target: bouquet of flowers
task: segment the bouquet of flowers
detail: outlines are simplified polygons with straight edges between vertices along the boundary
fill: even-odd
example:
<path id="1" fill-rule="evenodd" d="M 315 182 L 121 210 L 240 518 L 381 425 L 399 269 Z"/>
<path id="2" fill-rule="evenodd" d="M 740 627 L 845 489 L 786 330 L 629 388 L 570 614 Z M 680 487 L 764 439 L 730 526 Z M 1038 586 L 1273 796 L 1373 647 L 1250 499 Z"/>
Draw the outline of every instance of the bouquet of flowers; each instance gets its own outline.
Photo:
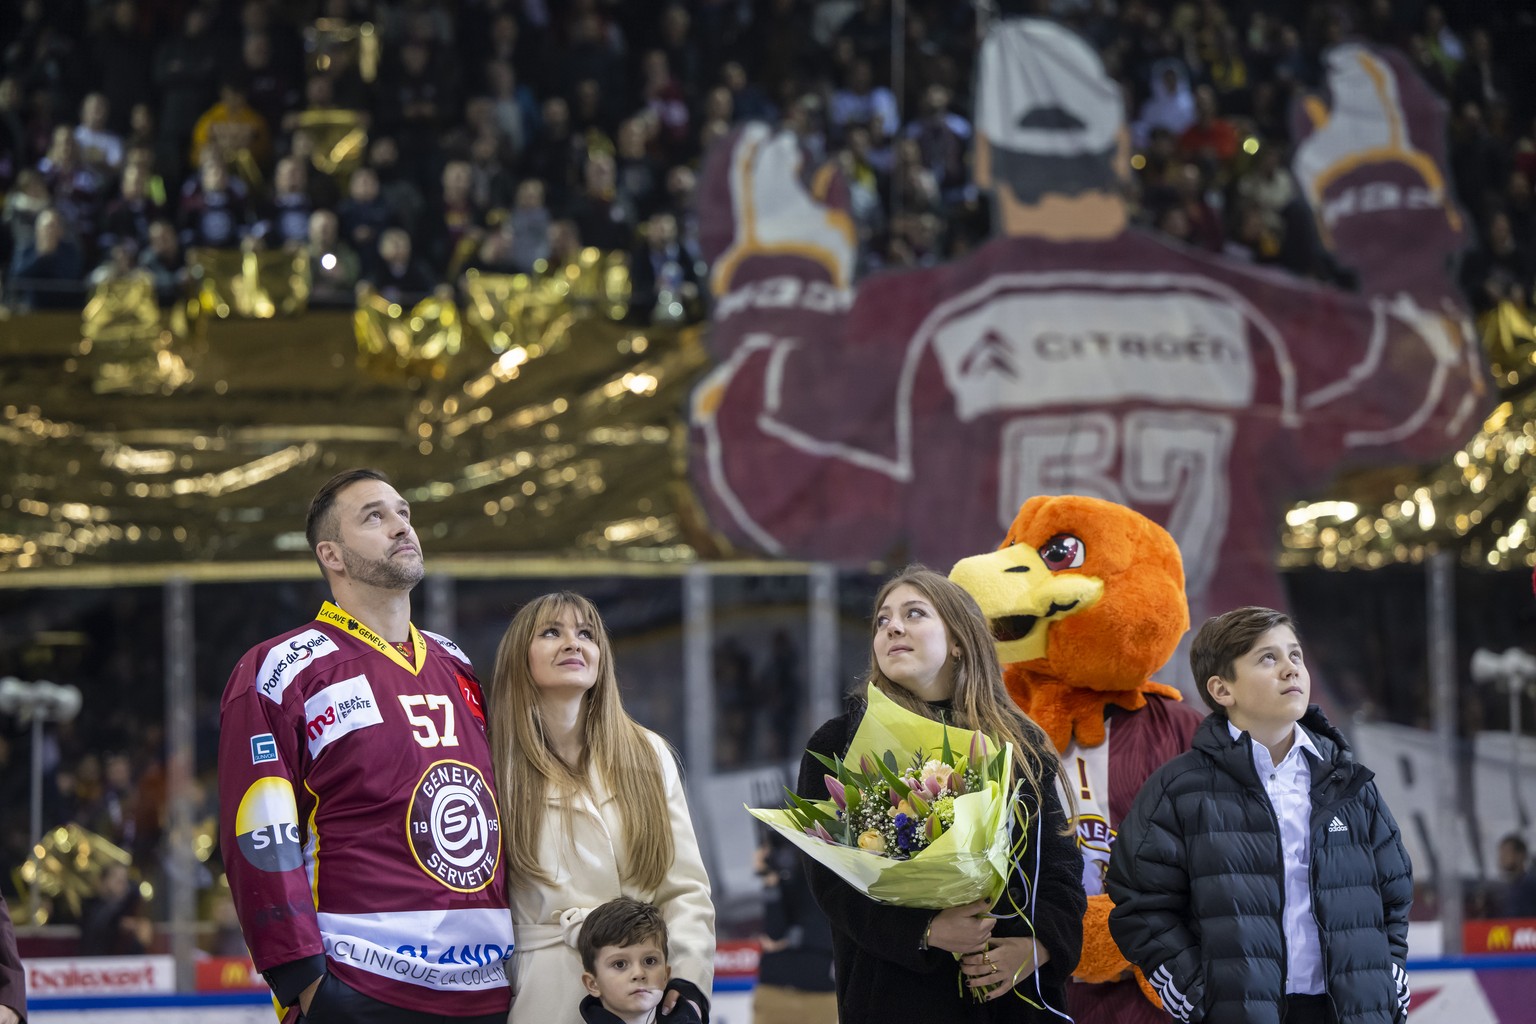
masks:
<path id="1" fill-rule="evenodd" d="M 871 684 L 867 711 L 842 761 L 817 756 L 828 768 L 826 780 L 831 800 L 812 802 L 790 792 L 788 808 L 747 810 L 861 892 L 883 903 L 938 910 L 983 898 L 996 902 L 1022 852 L 1010 839 L 1015 802 L 1012 744 L 999 745 L 980 732 L 949 726 L 908 711 Z"/>

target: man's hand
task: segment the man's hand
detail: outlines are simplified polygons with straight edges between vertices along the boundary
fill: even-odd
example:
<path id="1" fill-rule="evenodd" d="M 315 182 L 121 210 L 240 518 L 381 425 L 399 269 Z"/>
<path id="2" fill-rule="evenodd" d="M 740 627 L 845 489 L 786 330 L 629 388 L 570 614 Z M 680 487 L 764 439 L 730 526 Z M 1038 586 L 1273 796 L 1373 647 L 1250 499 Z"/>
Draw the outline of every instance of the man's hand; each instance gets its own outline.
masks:
<path id="1" fill-rule="evenodd" d="M 0 1024 L 19 1024 L 20 1018 L 16 1011 L 10 1007 L 0 1006 Z"/>

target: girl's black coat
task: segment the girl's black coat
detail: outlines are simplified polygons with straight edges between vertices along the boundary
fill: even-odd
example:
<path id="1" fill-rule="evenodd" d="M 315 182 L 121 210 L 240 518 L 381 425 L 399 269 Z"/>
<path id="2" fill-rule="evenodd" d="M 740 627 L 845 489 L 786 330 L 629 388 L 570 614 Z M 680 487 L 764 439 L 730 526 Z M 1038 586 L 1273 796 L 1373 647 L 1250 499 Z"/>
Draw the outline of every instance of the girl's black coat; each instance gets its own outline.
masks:
<path id="1" fill-rule="evenodd" d="M 1017 989 L 1040 1003 L 1042 997 L 1061 1014 L 1032 1007 L 1012 993 L 982 1004 L 960 994 L 959 965 L 952 953 L 940 949 L 920 950 L 920 942 L 935 911 L 880 904 L 849 886 L 829 870 L 807 858 L 807 871 L 815 897 L 831 922 L 840 1024 L 889 1024 L 893 1022 L 1014 1022 L 1062 1021 L 1066 1012 L 1065 986 L 1080 956 L 1086 898 L 1082 883 L 1082 860 L 1072 835 L 1064 833 L 1067 823 L 1053 783 L 1054 759 L 1044 775 L 1043 828 L 1036 828 L 1037 804 L 1032 793 L 1021 798 L 1031 829 L 1026 865 L 1038 895 L 1033 922 L 1035 934 L 1052 958 L 1038 973 L 1039 990 L 1032 979 L 1023 979 Z M 843 757 L 863 715 L 864 705 L 859 701 L 849 712 L 825 723 L 808 741 L 808 751 L 836 758 Z M 797 792 L 808 799 L 828 800 L 824 766 L 808 753 L 802 762 Z M 999 919 L 994 927 L 994 936 L 1028 935 L 1028 926 L 1016 919 Z M 1011 886 L 1013 899 L 1023 906 L 1028 898 L 1017 878 Z M 1008 895 L 997 905 L 997 913 L 1012 913 Z M 1040 854 L 1038 871 L 1033 856 L 1038 841 Z"/>

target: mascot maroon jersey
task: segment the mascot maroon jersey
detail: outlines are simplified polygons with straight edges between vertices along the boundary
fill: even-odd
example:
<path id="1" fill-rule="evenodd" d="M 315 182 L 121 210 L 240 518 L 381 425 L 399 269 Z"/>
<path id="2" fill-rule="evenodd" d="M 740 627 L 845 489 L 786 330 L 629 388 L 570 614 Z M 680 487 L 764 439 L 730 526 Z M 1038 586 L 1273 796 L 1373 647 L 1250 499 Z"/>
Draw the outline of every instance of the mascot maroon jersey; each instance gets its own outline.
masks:
<path id="1" fill-rule="evenodd" d="M 219 799 L 237 813 L 221 815 L 221 842 L 235 906 L 258 971 L 324 953 L 328 969 L 348 985 L 379 1001 L 411 1010 L 469 1016 L 505 1010 L 511 998 L 505 968 L 514 943 L 502 864 L 500 822 L 479 684 L 467 658 L 450 640 L 411 627 L 410 657 L 405 656 L 336 606 L 327 602 L 316 621 L 250 649 L 232 672 L 222 702 Z"/>

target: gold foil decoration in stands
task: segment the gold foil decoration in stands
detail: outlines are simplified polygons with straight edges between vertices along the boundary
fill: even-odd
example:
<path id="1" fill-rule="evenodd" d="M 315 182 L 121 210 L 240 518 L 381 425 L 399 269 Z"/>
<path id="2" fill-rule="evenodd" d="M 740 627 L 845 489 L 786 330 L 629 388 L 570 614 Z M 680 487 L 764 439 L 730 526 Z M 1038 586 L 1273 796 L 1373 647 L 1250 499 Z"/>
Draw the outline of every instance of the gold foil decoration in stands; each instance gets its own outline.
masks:
<path id="1" fill-rule="evenodd" d="M 1316 565 L 1325 568 L 1374 568 L 1393 563 L 1416 563 L 1439 550 L 1454 550 L 1463 565 L 1497 569 L 1536 566 L 1536 383 L 1536 335 L 1528 309 L 1507 302 L 1479 316 L 1477 327 L 1502 401 L 1488 414 L 1478 433 L 1451 457 L 1433 466 L 1384 467 L 1346 474 L 1324 494 L 1295 506 L 1288 512 L 1280 562 L 1282 566 Z"/>
<path id="2" fill-rule="evenodd" d="M 131 865 L 132 857 L 127 851 L 98 834 L 72 823 L 57 827 L 45 833 L 31 855 L 16 871 L 14 877 L 18 889 L 24 893 L 36 886 L 39 897 L 36 918 L 30 924 L 42 925 L 62 910 L 75 920 L 80 918 L 85 901 L 97 892 L 103 871 L 110 864 Z"/>
<path id="3" fill-rule="evenodd" d="M 168 394 L 192 381 L 196 375 L 178 352 L 178 339 L 185 340 L 189 335 L 185 303 L 177 302 L 164 312 L 159 307 L 152 276 L 140 269 L 103 281 L 92 290 L 82 313 L 81 340 L 77 348 L 79 361 L 91 374 L 91 388 L 94 393 Z"/>
<path id="4" fill-rule="evenodd" d="M 147 271 L 135 270 L 124 275 L 104 280 L 93 289 L 82 313 L 82 336 L 97 344 L 151 342 L 160 335 L 162 327 L 153 278 Z"/>
<path id="5" fill-rule="evenodd" d="M 293 115 L 294 125 L 292 131 L 295 152 L 308 152 L 312 166 L 317 170 L 343 183 L 365 157 L 369 139 L 367 115 L 359 111 L 339 109 L 303 110 Z"/>
<path id="6" fill-rule="evenodd" d="M 186 255 L 189 272 L 197 287 L 197 312 L 201 316 L 265 319 L 302 313 L 307 309 L 310 288 L 307 250 L 299 248 L 294 250 L 232 250 L 190 249 Z"/>
<path id="7" fill-rule="evenodd" d="M 547 346 L 568 328 L 572 317 L 595 316 L 618 321 L 626 316 L 631 288 L 626 254 L 604 253 L 588 247 L 571 263 L 551 268 L 545 260 L 537 262 L 534 274 L 488 274 L 470 268 L 461 279 L 466 297 L 465 326 L 498 355 L 516 347 Z"/>
<path id="8" fill-rule="evenodd" d="M 315 71 L 324 74 L 336 73 L 337 65 L 349 62 L 355 63 L 360 76 L 364 82 L 371 83 L 376 80 L 380 63 L 381 47 L 379 35 L 371 22 L 352 23 L 332 18 L 319 18 L 304 30 L 305 46 Z"/>
<path id="9" fill-rule="evenodd" d="M 409 310 L 375 292 L 366 292 L 360 300 L 353 320 L 361 365 L 374 374 L 386 377 L 419 377 L 439 380 L 444 377 L 449 361 L 460 351 L 463 331 L 458 309 L 452 301 L 435 295 L 422 300 Z"/>

